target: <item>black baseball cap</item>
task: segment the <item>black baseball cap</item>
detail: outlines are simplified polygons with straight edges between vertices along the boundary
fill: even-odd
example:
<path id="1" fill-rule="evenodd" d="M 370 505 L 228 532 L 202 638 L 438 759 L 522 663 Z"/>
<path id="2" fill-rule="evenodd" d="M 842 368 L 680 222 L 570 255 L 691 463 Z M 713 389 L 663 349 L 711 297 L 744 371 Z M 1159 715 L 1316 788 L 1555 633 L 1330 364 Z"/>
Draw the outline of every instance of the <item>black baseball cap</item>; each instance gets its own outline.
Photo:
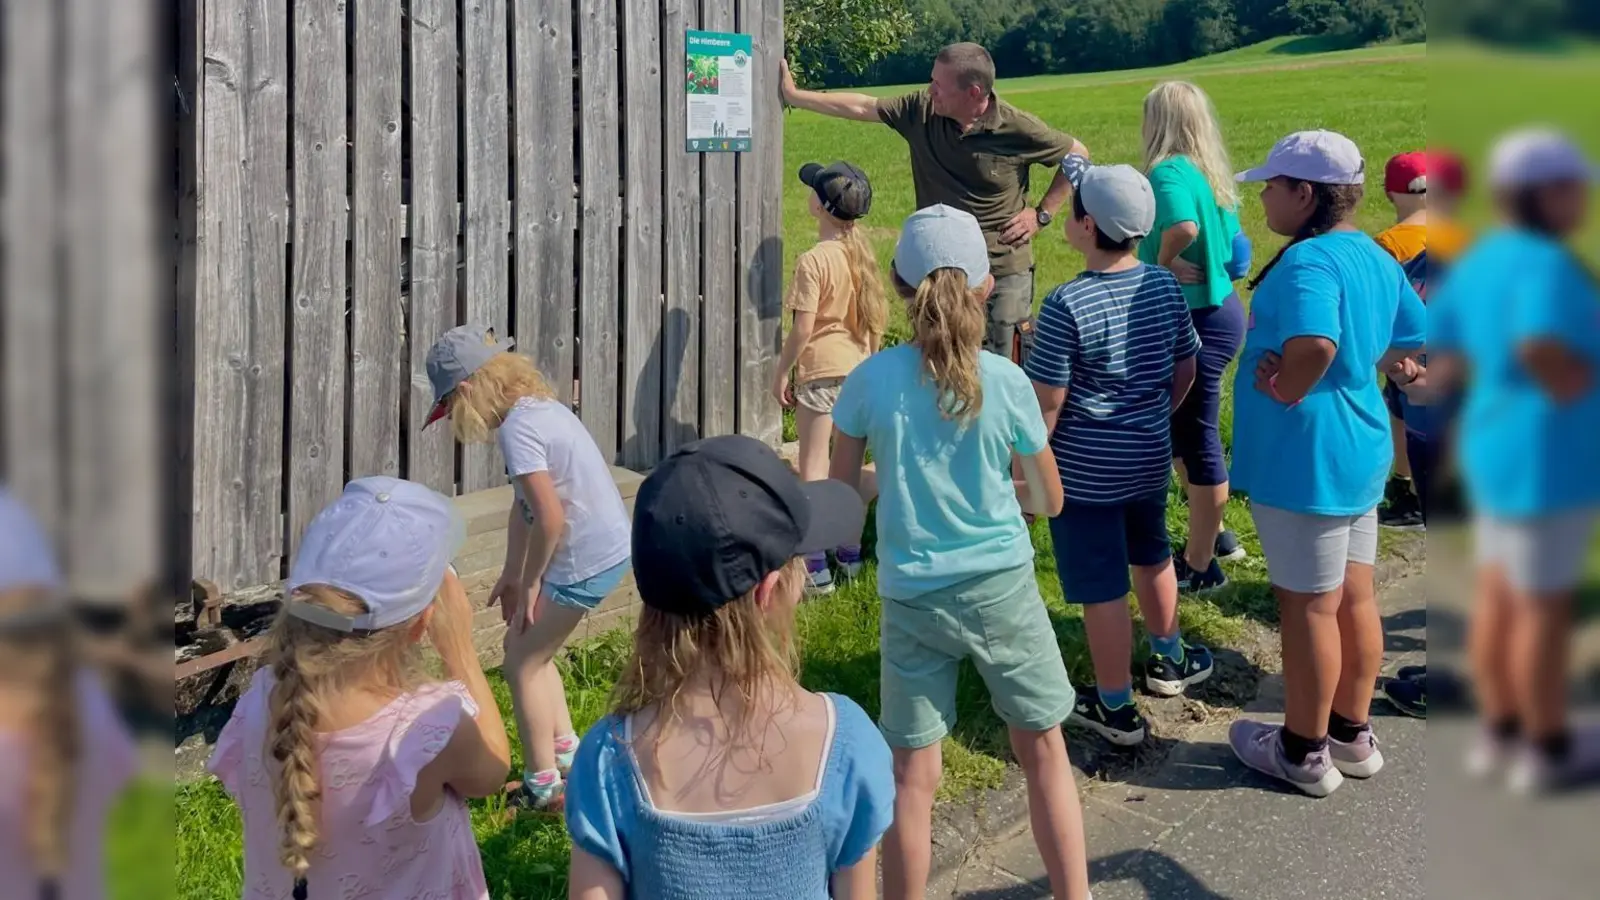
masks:
<path id="1" fill-rule="evenodd" d="M 663 462 L 644 480 L 636 496 L 632 528 L 633 566 L 642 603 L 661 612 L 683 616 L 704 616 L 747 594 L 764 578 L 796 557 L 859 541 L 866 508 L 858 492 L 840 481 L 803 482 L 773 450 L 752 437 L 733 435 L 709 438 L 690 444 Z"/>
<path id="2" fill-rule="evenodd" d="M 845 221 L 860 219 L 870 212 L 872 197 L 871 186 L 865 173 L 850 163 L 839 161 L 826 166 L 814 163 L 805 164 L 799 171 L 799 180 L 815 191 L 824 209 L 836 218 Z"/>

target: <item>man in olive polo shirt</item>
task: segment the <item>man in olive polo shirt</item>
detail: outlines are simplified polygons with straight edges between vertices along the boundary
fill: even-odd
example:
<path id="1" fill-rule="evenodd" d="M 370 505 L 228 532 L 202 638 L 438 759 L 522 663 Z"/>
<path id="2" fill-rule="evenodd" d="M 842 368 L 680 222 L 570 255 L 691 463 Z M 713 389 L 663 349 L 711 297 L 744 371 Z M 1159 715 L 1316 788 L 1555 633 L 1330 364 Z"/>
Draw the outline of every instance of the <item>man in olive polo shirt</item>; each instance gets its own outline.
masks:
<path id="1" fill-rule="evenodd" d="M 881 122 L 896 130 L 909 144 L 917 208 L 945 204 L 972 213 L 984 230 L 996 284 L 988 309 L 990 326 L 985 348 L 1019 362 L 1032 342 L 1034 283 L 1031 238 L 1052 220 L 1070 194 L 1070 186 L 1059 170 L 1059 162 L 1070 153 L 1088 154 L 1078 141 L 999 99 L 994 92 L 995 68 L 990 54 L 978 44 L 958 43 L 945 48 L 936 56 L 928 90 L 884 100 L 863 94 L 805 91 L 796 86 L 785 62 L 780 70 L 783 99 L 788 105 L 839 118 Z M 1030 167 L 1038 164 L 1055 169 L 1055 176 L 1037 208 L 1027 206 Z"/>

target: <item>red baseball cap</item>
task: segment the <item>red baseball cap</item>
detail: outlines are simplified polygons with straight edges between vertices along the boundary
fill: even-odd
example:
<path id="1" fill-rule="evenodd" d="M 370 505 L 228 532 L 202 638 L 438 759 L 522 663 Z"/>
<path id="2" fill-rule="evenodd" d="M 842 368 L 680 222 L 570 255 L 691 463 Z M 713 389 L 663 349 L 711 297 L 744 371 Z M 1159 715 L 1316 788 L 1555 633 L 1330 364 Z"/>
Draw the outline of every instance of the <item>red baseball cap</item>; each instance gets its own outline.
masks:
<path id="1" fill-rule="evenodd" d="M 1437 149 L 1428 152 L 1427 164 L 1436 186 L 1452 194 L 1459 194 L 1465 191 L 1466 187 L 1465 163 L 1460 156 L 1450 151 Z"/>
<path id="2" fill-rule="evenodd" d="M 1418 151 L 1400 153 L 1389 160 L 1385 170 L 1385 191 L 1392 193 L 1419 194 L 1426 193 L 1429 158 L 1425 153 Z"/>

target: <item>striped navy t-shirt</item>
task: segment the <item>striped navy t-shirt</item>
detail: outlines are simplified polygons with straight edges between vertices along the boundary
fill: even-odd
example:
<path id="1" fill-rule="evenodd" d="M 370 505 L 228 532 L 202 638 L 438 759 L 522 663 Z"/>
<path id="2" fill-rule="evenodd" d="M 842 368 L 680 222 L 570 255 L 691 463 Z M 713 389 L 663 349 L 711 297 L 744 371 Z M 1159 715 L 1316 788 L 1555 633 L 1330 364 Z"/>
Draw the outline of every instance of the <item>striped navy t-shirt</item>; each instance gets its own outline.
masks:
<path id="1" fill-rule="evenodd" d="M 1175 362 L 1196 355 L 1200 346 L 1184 296 L 1174 276 L 1165 268 L 1143 264 L 1115 274 L 1087 271 L 1048 294 L 1037 320 L 1035 342 L 1025 368 L 1033 381 L 1068 390 L 1051 441 L 1067 499 L 1075 503 L 1112 504 L 1147 497 L 1167 487 L 1171 463 L 1171 393 Z"/>

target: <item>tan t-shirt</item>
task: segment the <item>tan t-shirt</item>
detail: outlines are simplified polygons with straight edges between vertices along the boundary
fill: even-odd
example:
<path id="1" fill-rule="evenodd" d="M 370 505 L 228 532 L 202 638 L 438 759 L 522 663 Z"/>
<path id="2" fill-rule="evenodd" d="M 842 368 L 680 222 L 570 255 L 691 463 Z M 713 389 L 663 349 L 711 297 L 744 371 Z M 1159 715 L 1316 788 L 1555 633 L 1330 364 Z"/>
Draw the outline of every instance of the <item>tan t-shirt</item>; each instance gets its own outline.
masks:
<path id="1" fill-rule="evenodd" d="M 856 301 L 858 290 L 850 269 L 846 248 L 838 241 L 828 240 L 819 243 L 799 257 L 793 279 L 784 301 L 785 308 L 792 311 L 814 313 L 816 318 L 812 336 L 800 352 L 796 369 L 796 383 L 801 384 L 820 379 L 846 377 L 867 355 L 866 336 L 860 322 L 860 314 Z"/>

